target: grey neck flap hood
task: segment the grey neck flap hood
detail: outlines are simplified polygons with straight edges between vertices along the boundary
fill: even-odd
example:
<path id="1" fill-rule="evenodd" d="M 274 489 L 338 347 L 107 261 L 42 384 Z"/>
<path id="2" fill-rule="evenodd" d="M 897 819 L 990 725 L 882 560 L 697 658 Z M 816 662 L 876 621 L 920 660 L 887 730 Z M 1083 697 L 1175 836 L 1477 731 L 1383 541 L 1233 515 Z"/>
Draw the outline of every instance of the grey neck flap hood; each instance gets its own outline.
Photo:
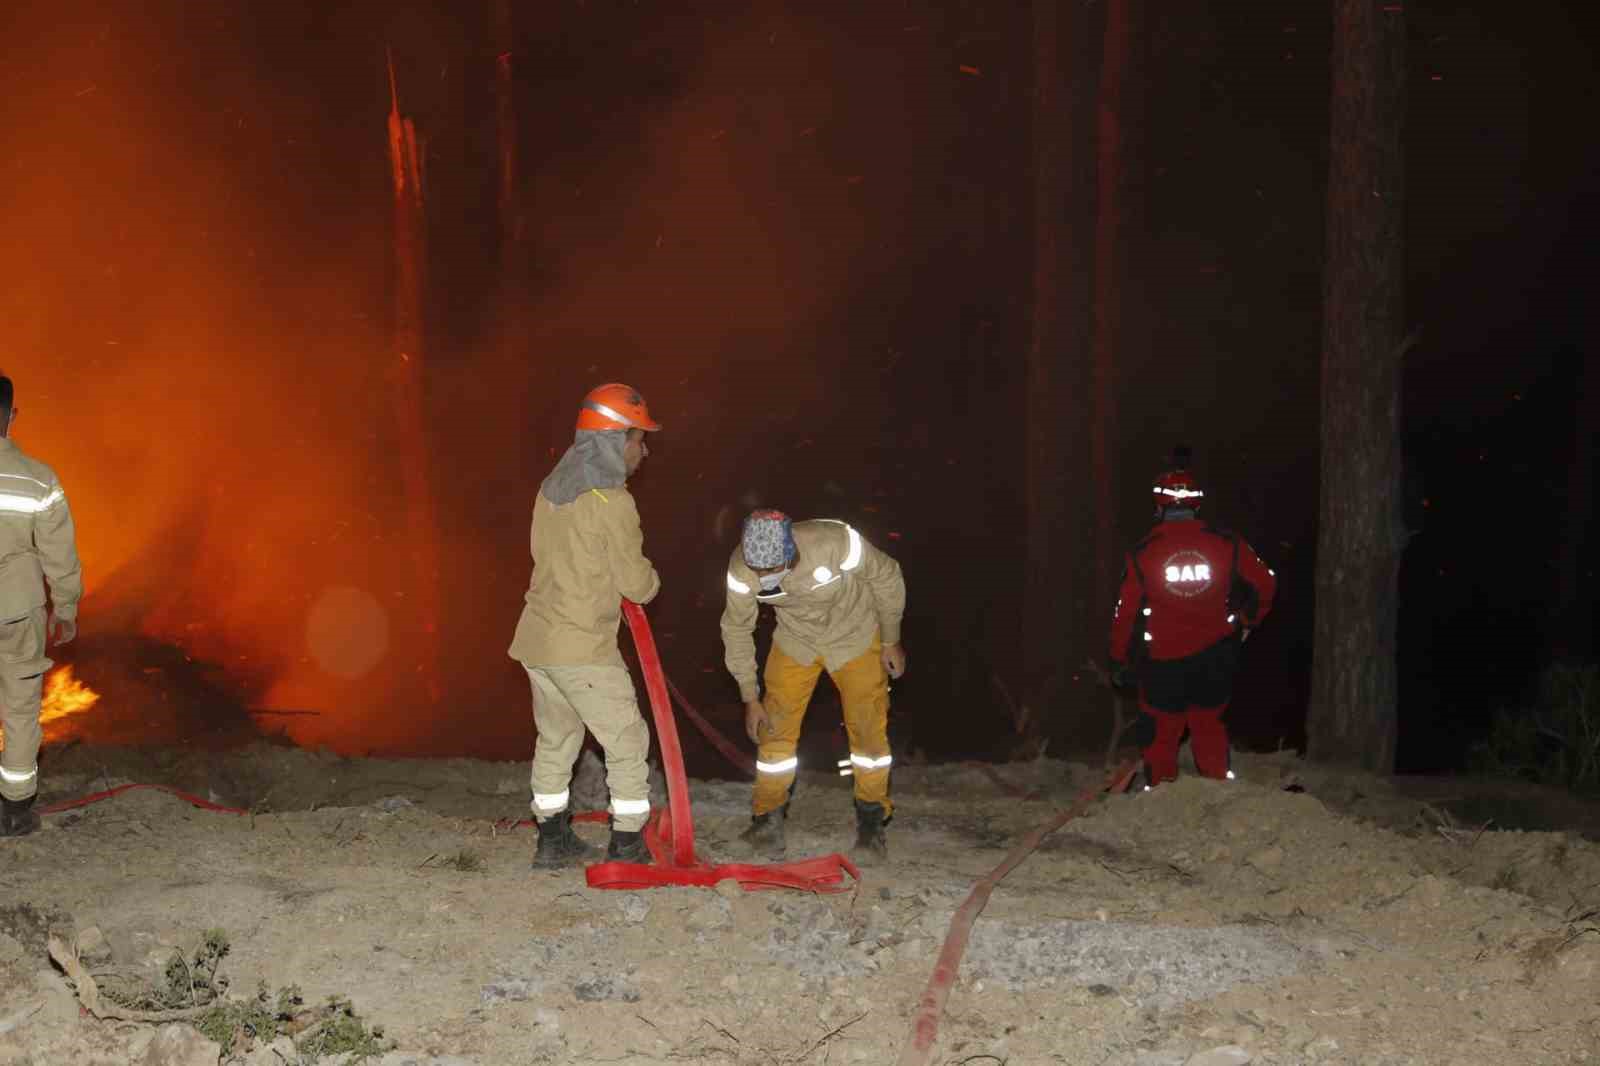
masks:
<path id="1" fill-rule="evenodd" d="M 620 487 L 626 483 L 627 473 L 624 452 L 627 442 L 627 430 L 579 430 L 573 443 L 541 485 L 540 493 L 551 503 L 558 506 L 570 503 L 585 492 Z"/>

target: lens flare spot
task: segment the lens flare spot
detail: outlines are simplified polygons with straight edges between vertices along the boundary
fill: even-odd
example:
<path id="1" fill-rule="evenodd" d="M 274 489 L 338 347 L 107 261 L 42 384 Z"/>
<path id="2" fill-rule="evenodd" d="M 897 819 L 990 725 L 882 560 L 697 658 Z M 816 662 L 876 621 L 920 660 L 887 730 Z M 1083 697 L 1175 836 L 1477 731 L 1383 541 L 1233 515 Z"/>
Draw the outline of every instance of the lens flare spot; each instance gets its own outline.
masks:
<path id="1" fill-rule="evenodd" d="M 374 596 L 360 588 L 337 586 L 324 590 L 316 600 L 307 616 L 306 635 L 308 652 L 319 667 L 327 673 L 345 680 L 355 680 L 367 675 L 383 658 L 389 646 L 389 621 L 387 613 Z"/>

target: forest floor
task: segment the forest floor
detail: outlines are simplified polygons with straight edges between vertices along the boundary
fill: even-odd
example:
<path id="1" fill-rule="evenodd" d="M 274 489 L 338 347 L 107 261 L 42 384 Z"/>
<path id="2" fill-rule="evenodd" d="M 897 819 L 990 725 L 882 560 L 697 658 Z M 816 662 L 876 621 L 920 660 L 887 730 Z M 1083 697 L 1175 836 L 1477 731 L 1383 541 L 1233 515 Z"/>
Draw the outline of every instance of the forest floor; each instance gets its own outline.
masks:
<path id="1" fill-rule="evenodd" d="M 1016 840 L 1103 776 L 1101 769 L 1060 762 L 896 767 L 890 860 L 844 894 L 685 888 L 614 891 L 587 888 L 581 871 L 532 872 L 533 829 L 507 826 L 528 813 L 526 762 L 357 759 L 259 743 L 226 754 L 70 746 L 46 758 L 41 805 L 132 782 L 169 784 L 248 814 L 203 810 L 161 791 L 137 790 L 46 818 L 39 834 L 0 842 L 0 1063 L 175 1066 L 316 1061 L 287 1043 L 223 1048 L 188 1029 L 94 1019 L 47 956 L 47 935 L 78 943 L 106 981 L 158 983 L 174 951 L 191 951 L 209 928 L 226 930 L 232 995 L 296 984 L 309 1004 L 347 996 L 362 1021 L 383 1027 L 386 1066 L 507 1066 L 524 1063 L 890 1064 L 899 1055 L 955 908 Z M 1405 783 L 1323 771 L 1287 755 L 1240 755 L 1232 783 L 1186 777 L 1154 791 L 1106 797 L 1053 835 L 1001 884 L 978 922 L 942 1020 L 932 1062 L 1130 1066 L 1238 1063 L 1478 1064 L 1600 1062 L 1600 854 L 1592 808 L 1566 804 L 1567 831 L 1503 830 L 1548 795 L 1502 790 L 1496 816 L 1464 782 Z M 854 829 L 848 779 L 803 774 L 789 821 L 791 857 L 847 850 Z M 734 859 L 749 805 L 746 782 L 693 781 L 691 789 L 701 854 Z M 590 764 L 574 793 L 591 805 L 604 793 Z M 579 833 L 602 845 L 604 826 L 583 825 Z"/>

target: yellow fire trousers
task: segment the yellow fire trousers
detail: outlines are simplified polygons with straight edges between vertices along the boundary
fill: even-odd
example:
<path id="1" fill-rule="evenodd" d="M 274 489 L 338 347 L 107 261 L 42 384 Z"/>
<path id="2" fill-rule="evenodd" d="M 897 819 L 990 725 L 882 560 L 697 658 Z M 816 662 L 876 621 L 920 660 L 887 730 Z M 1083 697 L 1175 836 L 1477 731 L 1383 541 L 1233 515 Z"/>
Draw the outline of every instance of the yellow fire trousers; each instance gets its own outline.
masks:
<path id="1" fill-rule="evenodd" d="M 882 645 L 876 638 L 868 650 L 830 675 L 842 699 L 844 722 L 850 746 L 855 798 L 864 803 L 882 804 L 886 817 L 893 809 L 889 798 L 890 752 L 887 731 L 889 703 L 888 680 L 882 661 Z M 758 747 L 756 780 L 751 808 L 757 816 L 784 806 L 797 769 L 796 750 L 808 705 L 824 667 L 820 659 L 810 663 L 800 663 L 774 646 L 767 657 L 764 674 L 766 692 L 764 703 L 771 724 Z"/>

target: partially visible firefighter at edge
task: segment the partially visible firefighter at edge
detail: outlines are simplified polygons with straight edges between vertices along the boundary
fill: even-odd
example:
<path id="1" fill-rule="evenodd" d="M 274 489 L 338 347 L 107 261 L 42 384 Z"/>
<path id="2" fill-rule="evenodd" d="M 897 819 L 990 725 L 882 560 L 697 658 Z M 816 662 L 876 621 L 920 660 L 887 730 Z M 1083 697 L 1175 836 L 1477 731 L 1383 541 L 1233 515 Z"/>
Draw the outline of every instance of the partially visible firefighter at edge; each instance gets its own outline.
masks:
<path id="1" fill-rule="evenodd" d="M 72 518 L 66 496 L 53 469 L 25 454 L 9 437 L 17 418 L 13 381 L 0 374 L 0 697 L 5 749 L 0 756 L 0 836 L 21 836 L 38 829 L 39 819 L 33 808 L 38 786 L 38 756 L 43 675 L 54 664 L 45 655 L 46 646 L 68 643 L 77 635 L 77 612 L 83 589 Z"/>
<path id="2" fill-rule="evenodd" d="M 651 738 L 618 646 L 622 599 L 648 604 L 661 589 L 658 574 L 644 554 L 639 513 L 625 483 L 649 454 L 644 434 L 659 430 L 639 392 L 625 385 L 608 383 L 591 390 L 580 406 L 574 442 L 541 485 L 535 504 L 531 526 L 532 578 L 509 654 L 524 665 L 531 681 L 537 738 L 531 773 L 532 805 L 539 832 L 533 866 L 546 869 L 580 864 L 596 858 L 571 828 L 569 784 L 588 729 L 604 749 L 610 800 L 611 831 L 607 859 L 649 863 L 650 855 L 641 834 L 650 813 L 647 756 Z"/>
<path id="3" fill-rule="evenodd" d="M 759 510 L 748 516 L 726 576 L 727 595 L 721 626 L 727 664 L 746 706 L 746 731 L 758 748 L 751 824 L 741 838 L 756 855 L 776 859 L 785 853 L 784 823 L 798 765 L 797 746 L 808 704 L 824 669 L 839 690 L 850 752 L 840 771 L 853 775 L 857 833 L 854 854 L 858 862 L 871 863 L 887 858 L 885 826 L 893 811 L 889 793 L 891 757 L 888 739 L 889 679 L 900 677 L 907 665 L 899 637 L 907 589 L 898 563 L 865 540 L 853 527 L 836 520 L 793 521 L 779 510 Z M 753 632 L 762 603 L 775 608 L 776 625 L 764 672 L 766 698 L 761 697 Z"/>
<path id="4" fill-rule="evenodd" d="M 1174 449 L 1172 469 L 1158 477 L 1153 487 L 1157 525 L 1127 556 L 1109 641 L 1113 683 L 1119 687 L 1137 681 L 1140 707 L 1139 742 L 1143 750 L 1147 788 L 1178 778 L 1178 747 L 1187 728 L 1197 769 L 1205 778 L 1231 778 L 1229 740 L 1224 721 L 1243 644 L 1272 608 L 1276 577 L 1244 539 L 1197 517 L 1203 493 L 1189 469 L 1189 450 Z"/>

